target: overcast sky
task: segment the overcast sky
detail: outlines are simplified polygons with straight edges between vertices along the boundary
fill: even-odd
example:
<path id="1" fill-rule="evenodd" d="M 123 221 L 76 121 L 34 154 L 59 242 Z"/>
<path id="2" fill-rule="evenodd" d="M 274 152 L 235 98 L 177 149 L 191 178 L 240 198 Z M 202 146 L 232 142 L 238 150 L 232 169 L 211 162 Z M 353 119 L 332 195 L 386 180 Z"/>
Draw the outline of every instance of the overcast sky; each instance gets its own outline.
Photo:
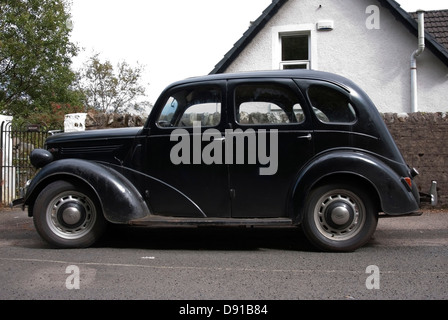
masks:
<path id="1" fill-rule="evenodd" d="M 161 91 L 172 82 L 193 76 L 208 74 L 249 27 L 250 22 L 257 19 L 273 0 L 165 0 L 161 1 L 147 0 L 73 0 L 71 11 L 73 26 L 72 38 L 84 51 L 73 61 L 76 69 L 94 52 L 99 53 L 101 58 L 109 60 L 114 64 L 124 60 L 133 66 L 139 63 L 145 66 L 145 77 L 144 82 L 147 86 L 148 99 L 154 103 Z M 400 0 L 400 4 L 407 11 L 443 9 L 448 9 L 447 0 Z"/>

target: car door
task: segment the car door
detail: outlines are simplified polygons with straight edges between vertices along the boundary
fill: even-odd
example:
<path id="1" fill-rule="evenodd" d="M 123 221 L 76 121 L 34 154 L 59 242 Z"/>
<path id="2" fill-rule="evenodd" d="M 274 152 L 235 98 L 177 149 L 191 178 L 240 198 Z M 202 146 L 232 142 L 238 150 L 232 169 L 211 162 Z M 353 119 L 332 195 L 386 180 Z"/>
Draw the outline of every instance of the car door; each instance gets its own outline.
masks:
<path id="1" fill-rule="evenodd" d="M 323 81 L 313 80 L 297 80 L 297 83 L 306 96 L 313 114 L 315 151 L 319 153 L 323 151 L 342 147 L 374 150 L 374 147 L 379 141 L 378 137 L 372 136 L 369 132 L 376 132 L 371 130 L 372 123 L 368 121 L 363 122 L 361 126 L 358 120 L 358 116 L 357 107 L 347 90 L 334 84 Z"/>
<path id="2" fill-rule="evenodd" d="M 166 216 L 185 217 L 230 217 L 230 202 L 228 180 L 228 170 L 226 166 L 218 161 L 214 162 L 204 157 L 211 144 L 220 147 L 223 143 L 223 133 L 226 121 L 226 116 L 223 107 L 225 103 L 226 81 L 215 81 L 175 86 L 164 94 L 158 101 L 153 112 L 157 113 L 152 119 L 150 124 L 151 130 L 148 136 L 144 156 L 146 177 L 145 186 L 148 190 L 148 203 L 155 214 Z"/>
<path id="3" fill-rule="evenodd" d="M 290 204 L 292 189 L 300 169 L 313 156 L 313 135 L 310 116 L 305 105 L 303 97 L 297 85 L 291 79 L 275 79 L 270 81 L 262 80 L 233 80 L 228 83 L 229 104 L 234 106 L 229 114 L 232 130 L 232 137 L 226 136 L 226 146 L 231 145 L 229 140 L 233 140 L 233 163 L 229 165 L 229 177 L 232 200 L 232 217 L 238 218 L 257 217 L 263 218 L 288 217 L 288 208 Z"/>

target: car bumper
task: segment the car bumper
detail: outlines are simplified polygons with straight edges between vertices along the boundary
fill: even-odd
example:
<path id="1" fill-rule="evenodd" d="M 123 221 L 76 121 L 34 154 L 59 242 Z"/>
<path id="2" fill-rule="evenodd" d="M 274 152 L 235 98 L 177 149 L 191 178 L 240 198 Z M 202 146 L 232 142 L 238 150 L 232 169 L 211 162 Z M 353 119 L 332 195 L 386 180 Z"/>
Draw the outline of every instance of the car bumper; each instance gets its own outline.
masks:
<path id="1" fill-rule="evenodd" d="M 25 205 L 25 198 L 19 198 L 14 200 L 13 200 L 10 206 L 13 207 L 17 207 L 22 206 L 22 209 Z"/>
<path id="2" fill-rule="evenodd" d="M 429 203 L 432 205 L 430 206 L 435 206 L 438 204 L 437 185 L 437 181 L 432 181 L 429 193 L 424 193 L 420 192 L 420 201 L 423 203 Z"/>
<path id="3" fill-rule="evenodd" d="M 25 208 L 26 194 L 29 186 L 31 182 L 31 180 L 28 180 L 25 185 L 24 187 L 20 188 L 20 197 L 12 201 L 10 205 L 12 207 L 16 207 L 20 206 L 24 209 Z"/>

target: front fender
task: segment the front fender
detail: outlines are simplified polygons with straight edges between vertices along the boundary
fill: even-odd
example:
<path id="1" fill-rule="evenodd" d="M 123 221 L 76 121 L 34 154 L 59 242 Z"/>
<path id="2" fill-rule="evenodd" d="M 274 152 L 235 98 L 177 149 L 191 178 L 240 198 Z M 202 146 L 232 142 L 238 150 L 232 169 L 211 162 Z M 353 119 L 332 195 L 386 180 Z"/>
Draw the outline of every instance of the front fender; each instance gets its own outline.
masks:
<path id="1" fill-rule="evenodd" d="M 339 150 L 324 154 L 315 159 L 302 169 L 297 178 L 293 193 L 296 197 L 295 199 L 296 207 L 302 208 L 308 194 L 316 185 L 322 182 L 325 178 L 329 178 L 333 175 L 347 176 L 354 176 L 369 184 L 376 192 L 380 201 L 381 210 L 387 214 L 392 215 L 402 215 L 414 212 L 419 209 L 419 199 L 415 197 L 414 193 L 406 187 L 402 176 L 396 173 L 392 168 L 379 158 L 367 153 Z"/>
<path id="2" fill-rule="evenodd" d="M 66 179 L 70 181 L 81 181 L 88 185 L 96 194 L 101 205 L 103 213 L 106 219 L 113 223 L 126 223 L 131 220 L 142 218 L 149 214 L 149 210 L 142 196 L 130 181 L 117 171 L 104 165 L 94 162 L 77 159 L 67 159 L 53 162 L 47 165 L 38 172 L 29 185 L 25 197 L 24 204 L 32 207 L 35 200 L 42 189 L 47 185 L 55 180 Z"/>

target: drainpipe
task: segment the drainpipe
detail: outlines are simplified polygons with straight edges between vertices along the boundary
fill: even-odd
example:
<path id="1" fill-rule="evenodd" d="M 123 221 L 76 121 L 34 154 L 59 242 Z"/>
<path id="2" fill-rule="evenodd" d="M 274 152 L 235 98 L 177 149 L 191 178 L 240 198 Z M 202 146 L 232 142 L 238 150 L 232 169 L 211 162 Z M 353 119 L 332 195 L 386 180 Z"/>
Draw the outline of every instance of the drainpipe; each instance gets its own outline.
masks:
<path id="1" fill-rule="evenodd" d="M 411 56 L 411 112 L 418 112 L 417 89 L 417 58 L 425 49 L 425 40 L 424 17 L 424 10 L 417 10 L 418 18 L 418 49 L 413 52 Z"/>

